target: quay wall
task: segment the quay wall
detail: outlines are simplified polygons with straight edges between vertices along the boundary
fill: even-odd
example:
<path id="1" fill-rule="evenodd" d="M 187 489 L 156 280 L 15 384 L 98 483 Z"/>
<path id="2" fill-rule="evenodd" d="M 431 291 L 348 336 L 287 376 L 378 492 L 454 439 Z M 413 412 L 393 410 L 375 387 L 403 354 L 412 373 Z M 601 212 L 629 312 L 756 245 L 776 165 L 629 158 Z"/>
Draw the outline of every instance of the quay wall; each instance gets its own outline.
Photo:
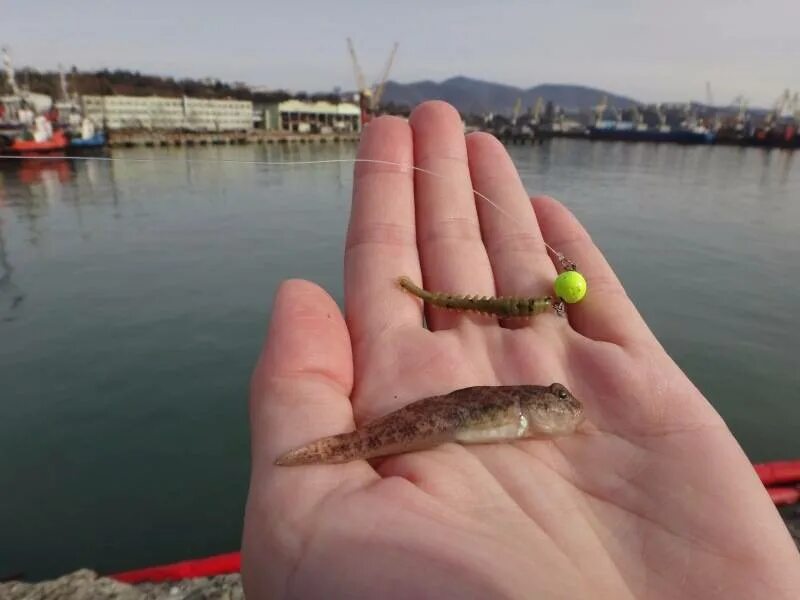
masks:
<path id="1" fill-rule="evenodd" d="M 258 130 L 254 129 L 247 131 L 205 132 L 161 131 L 133 130 L 108 132 L 108 146 L 113 147 L 132 147 L 143 146 L 150 147 L 173 146 L 215 145 L 256 144 L 273 144 L 306 143 L 313 144 L 346 142 L 350 143 L 359 141 L 359 133 L 297 133 L 293 132 Z"/>

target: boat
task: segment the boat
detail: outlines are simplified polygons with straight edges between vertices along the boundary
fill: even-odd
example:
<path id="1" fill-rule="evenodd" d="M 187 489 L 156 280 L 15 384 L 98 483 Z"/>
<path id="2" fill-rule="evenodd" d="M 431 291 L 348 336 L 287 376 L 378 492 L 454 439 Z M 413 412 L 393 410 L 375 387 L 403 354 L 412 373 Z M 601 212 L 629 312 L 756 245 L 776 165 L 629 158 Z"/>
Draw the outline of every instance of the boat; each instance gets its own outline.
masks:
<path id="1" fill-rule="evenodd" d="M 92 149 L 104 147 L 106 144 L 106 135 L 102 132 L 97 132 L 89 138 L 79 137 L 74 137 L 69 140 L 69 150 L 78 149 L 76 150 L 85 149 Z"/>
<path id="2" fill-rule="evenodd" d="M 628 121 L 611 121 L 603 120 L 596 123 L 588 128 L 588 137 L 592 140 L 626 141 L 637 142 L 661 142 L 685 144 L 708 144 L 714 142 L 714 134 L 704 126 L 697 125 L 689 127 L 674 128 L 664 125 L 657 127 L 651 127 Z"/>
<path id="3" fill-rule="evenodd" d="M 3 151 L 15 155 L 25 155 L 58 152 L 66 149 L 68 144 L 68 140 L 65 134 L 59 130 L 55 130 L 49 138 L 41 139 L 26 139 L 22 136 L 12 138 Z"/>
<path id="4" fill-rule="evenodd" d="M 73 150 L 94 149 L 106 146 L 106 134 L 102 131 L 97 131 L 93 122 L 90 118 L 83 117 L 80 123 L 80 129 L 75 135 L 71 135 L 69 141 L 69 149 Z"/>

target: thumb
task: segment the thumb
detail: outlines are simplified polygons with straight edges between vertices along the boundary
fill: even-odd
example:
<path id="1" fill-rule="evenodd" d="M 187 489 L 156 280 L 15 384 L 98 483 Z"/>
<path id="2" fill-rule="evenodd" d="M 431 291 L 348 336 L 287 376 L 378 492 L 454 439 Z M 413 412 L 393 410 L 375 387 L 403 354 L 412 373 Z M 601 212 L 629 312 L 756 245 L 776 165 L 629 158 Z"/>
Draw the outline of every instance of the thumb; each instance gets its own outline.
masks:
<path id="1" fill-rule="evenodd" d="M 353 415 L 349 397 L 353 383 L 353 366 L 349 333 L 339 308 L 327 293 L 311 282 L 290 279 L 281 285 L 275 297 L 268 335 L 251 380 L 250 413 L 251 445 L 251 474 L 242 541 L 242 570 L 246 588 L 251 591 L 268 589 L 281 572 L 287 572 L 302 553 L 302 526 L 310 521 L 307 517 L 328 493 L 347 482 L 363 482 L 370 468 L 366 463 L 293 467 L 274 466 L 275 459 L 284 452 L 322 437 L 351 430 L 353 426 Z"/>
<path id="2" fill-rule="evenodd" d="M 320 437 L 346 431 L 353 427 L 353 416 L 349 398 L 353 383 L 352 355 L 348 331 L 338 306 L 326 292 L 311 282 L 300 280 L 288 280 L 279 287 L 275 299 L 267 338 L 252 377 L 250 403 L 251 449 L 254 468 L 264 473 L 279 454 Z"/>

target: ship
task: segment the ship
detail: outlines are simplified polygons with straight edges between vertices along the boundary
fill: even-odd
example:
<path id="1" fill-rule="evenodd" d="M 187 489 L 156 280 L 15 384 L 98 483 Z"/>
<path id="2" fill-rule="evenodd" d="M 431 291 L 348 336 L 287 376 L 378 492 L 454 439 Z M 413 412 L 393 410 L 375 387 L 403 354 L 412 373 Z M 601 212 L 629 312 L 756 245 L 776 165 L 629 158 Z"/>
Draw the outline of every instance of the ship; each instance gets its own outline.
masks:
<path id="1" fill-rule="evenodd" d="M 588 128 L 588 137 L 592 140 L 605 140 L 639 142 L 660 142 L 686 144 L 711 144 L 714 140 L 714 134 L 709 129 L 702 125 L 686 126 L 675 128 L 666 125 L 654 127 L 639 124 L 629 121 L 599 121 Z"/>
<path id="2" fill-rule="evenodd" d="M 639 142 L 658 142 L 688 144 L 708 144 L 714 142 L 714 133 L 704 125 L 697 122 L 693 115 L 689 114 L 685 120 L 677 127 L 668 125 L 665 113 L 661 106 L 656 106 L 655 111 L 658 121 L 658 125 L 649 125 L 645 123 L 643 114 L 637 107 L 631 108 L 631 120 L 623 120 L 620 111 L 614 107 L 608 105 L 607 98 L 603 99 L 595 108 L 595 123 L 587 128 L 588 138 L 592 140 L 605 140 Z M 607 110 L 611 111 L 615 118 L 610 120 L 603 118 Z"/>

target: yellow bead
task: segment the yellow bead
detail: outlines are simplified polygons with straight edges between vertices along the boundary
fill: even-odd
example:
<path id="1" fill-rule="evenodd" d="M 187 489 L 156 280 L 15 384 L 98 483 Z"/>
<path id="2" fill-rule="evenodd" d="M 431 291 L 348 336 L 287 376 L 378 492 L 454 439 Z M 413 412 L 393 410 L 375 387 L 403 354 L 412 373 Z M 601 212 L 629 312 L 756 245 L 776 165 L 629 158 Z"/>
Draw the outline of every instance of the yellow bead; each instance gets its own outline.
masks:
<path id="1" fill-rule="evenodd" d="M 587 291 L 587 283 L 584 277 L 578 271 L 565 271 L 558 275 L 554 283 L 554 289 L 557 296 L 569 304 L 576 303 L 583 299 Z"/>

